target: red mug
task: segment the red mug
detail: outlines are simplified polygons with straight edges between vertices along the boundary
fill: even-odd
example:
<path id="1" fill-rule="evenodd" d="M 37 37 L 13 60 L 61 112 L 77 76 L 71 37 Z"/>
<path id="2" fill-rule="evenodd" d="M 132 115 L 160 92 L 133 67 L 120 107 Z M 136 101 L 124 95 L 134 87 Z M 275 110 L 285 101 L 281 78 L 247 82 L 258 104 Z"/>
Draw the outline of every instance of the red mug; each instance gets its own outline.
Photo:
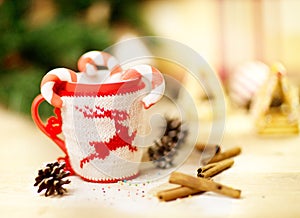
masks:
<path id="1" fill-rule="evenodd" d="M 32 116 L 34 121 L 40 130 L 57 144 L 66 156 L 58 159 L 66 161 L 68 170 L 87 181 L 96 182 L 116 182 L 120 180 L 132 179 L 138 175 L 139 166 L 142 156 L 142 148 L 138 147 L 137 136 L 143 128 L 142 116 L 144 108 L 141 100 L 144 96 L 145 90 L 148 89 L 142 79 L 137 79 L 120 82 L 104 84 L 83 84 L 71 82 L 62 82 L 59 86 L 55 87 L 55 92 L 63 102 L 62 108 L 54 107 L 55 116 L 48 118 L 47 123 L 43 123 L 39 115 L 38 109 L 41 103 L 46 100 L 42 95 L 38 95 L 34 100 L 32 104 Z"/>

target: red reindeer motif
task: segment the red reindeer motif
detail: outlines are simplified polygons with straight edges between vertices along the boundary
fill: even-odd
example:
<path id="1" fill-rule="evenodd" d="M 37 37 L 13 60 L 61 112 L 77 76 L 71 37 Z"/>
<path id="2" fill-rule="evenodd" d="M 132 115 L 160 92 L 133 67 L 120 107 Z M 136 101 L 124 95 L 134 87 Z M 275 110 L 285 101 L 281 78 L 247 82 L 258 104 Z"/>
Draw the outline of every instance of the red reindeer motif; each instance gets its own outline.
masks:
<path id="1" fill-rule="evenodd" d="M 131 145 L 137 133 L 136 129 L 130 136 L 129 134 L 129 127 L 121 123 L 129 119 L 129 115 L 126 111 L 116 110 L 105 110 L 99 106 L 95 106 L 95 109 L 92 109 L 87 106 L 83 108 L 75 107 L 75 109 L 82 113 L 85 118 L 89 118 L 96 119 L 108 117 L 112 119 L 114 123 L 116 131 L 115 135 L 107 142 L 97 141 L 89 141 L 89 145 L 94 147 L 95 152 L 90 154 L 84 158 L 80 162 L 80 166 L 82 169 L 85 164 L 95 159 L 105 159 L 110 153 L 110 151 L 113 151 L 121 147 L 128 147 L 130 151 L 134 152 L 137 151 L 137 147 Z"/>

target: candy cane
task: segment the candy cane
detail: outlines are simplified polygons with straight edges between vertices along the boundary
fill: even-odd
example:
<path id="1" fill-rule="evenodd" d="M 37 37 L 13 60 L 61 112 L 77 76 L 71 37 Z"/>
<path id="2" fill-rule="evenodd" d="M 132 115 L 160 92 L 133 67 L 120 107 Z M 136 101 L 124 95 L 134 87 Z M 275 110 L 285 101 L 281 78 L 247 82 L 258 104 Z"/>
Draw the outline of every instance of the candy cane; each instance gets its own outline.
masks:
<path id="1" fill-rule="evenodd" d="M 160 99 L 163 95 L 165 88 L 165 83 L 164 78 L 159 70 L 149 65 L 137 65 L 127 70 L 122 74 L 121 79 L 124 80 L 134 79 L 143 77 L 151 83 L 151 90 L 149 94 L 143 98 L 142 103 L 143 101 L 144 107 L 145 109 L 149 108 L 158 101 L 160 100 Z"/>
<path id="2" fill-rule="evenodd" d="M 57 68 L 48 72 L 43 78 L 41 82 L 41 93 L 45 100 L 55 107 L 60 108 L 62 107 L 63 103 L 62 99 L 59 95 L 55 93 L 53 89 L 55 84 L 58 84 L 62 82 L 77 82 L 77 76 L 75 72 L 71 70 L 64 68 Z"/>
<path id="3" fill-rule="evenodd" d="M 94 76 L 100 70 L 109 70 L 111 75 L 122 72 L 122 69 L 118 63 L 117 59 L 111 55 L 105 52 L 95 51 L 91 51 L 82 55 L 78 61 L 78 67 L 79 71 L 84 72 L 86 72 L 88 76 Z"/>

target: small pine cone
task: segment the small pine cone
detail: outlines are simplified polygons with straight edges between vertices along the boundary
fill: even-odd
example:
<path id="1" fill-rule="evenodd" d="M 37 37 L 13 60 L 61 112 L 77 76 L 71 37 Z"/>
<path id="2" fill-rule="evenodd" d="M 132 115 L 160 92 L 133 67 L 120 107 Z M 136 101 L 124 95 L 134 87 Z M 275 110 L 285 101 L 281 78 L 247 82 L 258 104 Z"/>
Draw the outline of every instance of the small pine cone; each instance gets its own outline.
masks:
<path id="1" fill-rule="evenodd" d="M 45 195 L 46 197 L 56 193 L 60 195 L 63 195 L 66 190 L 66 189 L 62 187 L 65 184 L 69 184 L 71 180 L 61 180 L 64 178 L 70 175 L 70 171 L 65 171 L 64 169 L 66 165 L 63 161 L 62 163 L 57 162 L 53 162 L 55 163 L 51 163 L 47 164 L 45 168 L 41 169 L 38 171 L 38 175 L 35 179 L 35 183 L 34 186 L 39 186 L 38 192 L 39 194 L 42 190 L 46 189 Z"/>
<path id="2" fill-rule="evenodd" d="M 187 129 L 186 128 L 182 126 L 182 122 L 177 117 L 176 119 L 166 118 L 167 122 L 166 129 L 164 135 L 164 136 L 168 136 L 175 144 L 176 147 L 178 148 L 184 141 L 188 133 Z"/>
<path id="3" fill-rule="evenodd" d="M 173 161 L 177 151 L 174 147 L 172 148 L 168 147 L 170 148 L 164 149 L 159 149 L 159 151 L 155 151 L 155 149 L 151 148 L 149 148 L 148 152 L 150 157 L 150 161 L 151 159 L 156 167 L 165 169 L 169 168 L 173 165 Z M 152 153 L 153 155 L 150 154 Z"/>
<path id="4" fill-rule="evenodd" d="M 148 153 L 150 160 L 154 163 L 156 167 L 161 168 L 169 168 L 173 165 L 173 161 L 179 147 L 184 141 L 186 137 L 188 132 L 187 129 L 183 129 L 181 121 L 178 119 L 174 119 L 166 118 L 167 122 L 166 129 L 164 134 L 160 140 L 155 141 L 153 146 L 152 146 L 148 149 Z"/>

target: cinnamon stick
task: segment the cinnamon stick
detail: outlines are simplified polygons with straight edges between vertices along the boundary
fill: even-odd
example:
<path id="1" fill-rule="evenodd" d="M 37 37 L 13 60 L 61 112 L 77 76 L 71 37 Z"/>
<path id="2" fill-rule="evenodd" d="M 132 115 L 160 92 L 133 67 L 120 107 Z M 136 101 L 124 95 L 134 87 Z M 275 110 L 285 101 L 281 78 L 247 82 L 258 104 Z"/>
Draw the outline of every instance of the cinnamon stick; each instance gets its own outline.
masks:
<path id="1" fill-rule="evenodd" d="M 157 193 L 157 197 L 161 200 L 168 201 L 173 200 L 175 199 L 184 197 L 195 194 L 199 194 L 205 191 L 200 191 L 197 189 L 190 188 L 190 187 L 189 187 L 182 186 L 178 187 L 166 190 L 161 191 Z"/>
<path id="2" fill-rule="evenodd" d="M 164 190 L 157 193 L 157 197 L 162 200 L 167 201 L 174 200 L 178 198 L 182 198 L 190 195 L 199 194 L 203 193 L 205 191 L 200 191 L 197 189 L 190 188 L 190 187 L 181 186 L 175 188 Z M 202 175 L 204 178 L 208 178 L 213 176 L 222 171 L 232 166 L 234 162 L 231 158 L 230 160 L 222 161 L 218 163 L 214 163 L 206 165 L 200 168 L 202 171 L 200 172 L 203 172 Z M 222 166 L 217 166 L 220 165 Z"/>
<path id="3" fill-rule="evenodd" d="M 195 146 L 197 150 L 201 151 L 202 152 L 206 149 L 210 150 L 214 150 L 215 152 L 215 154 L 217 154 L 221 152 L 221 148 L 220 145 L 208 145 L 201 143 L 197 143 Z"/>
<path id="4" fill-rule="evenodd" d="M 198 175 L 196 176 L 200 177 L 207 178 L 215 175 L 232 166 L 234 162 L 233 159 L 226 159 L 224 160 L 219 162 L 206 165 L 198 169 Z"/>
<path id="5" fill-rule="evenodd" d="M 241 191 L 215 182 L 214 181 L 203 178 L 198 177 L 198 178 L 178 172 L 173 172 L 170 177 L 169 180 L 170 183 L 178 184 L 183 186 L 193 188 L 191 189 L 196 189 L 200 191 L 210 191 L 234 198 L 240 198 Z"/>
<path id="6" fill-rule="evenodd" d="M 207 164 L 198 169 L 198 173 L 200 173 L 206 171 L 211 168 L 215 167 L 218 163 L 210 163 L 212 164 Z"/>
<path id="7" fill-rule="evenodd" d="M 241 148 L 239 147 L 236 147 L 232 148 L 224 152 L 217 154 L 214 156 L 213 157 L 213 158 L 208 161 L 208 164 L 218 162 L 235 156 L 241 153 Z"/>

